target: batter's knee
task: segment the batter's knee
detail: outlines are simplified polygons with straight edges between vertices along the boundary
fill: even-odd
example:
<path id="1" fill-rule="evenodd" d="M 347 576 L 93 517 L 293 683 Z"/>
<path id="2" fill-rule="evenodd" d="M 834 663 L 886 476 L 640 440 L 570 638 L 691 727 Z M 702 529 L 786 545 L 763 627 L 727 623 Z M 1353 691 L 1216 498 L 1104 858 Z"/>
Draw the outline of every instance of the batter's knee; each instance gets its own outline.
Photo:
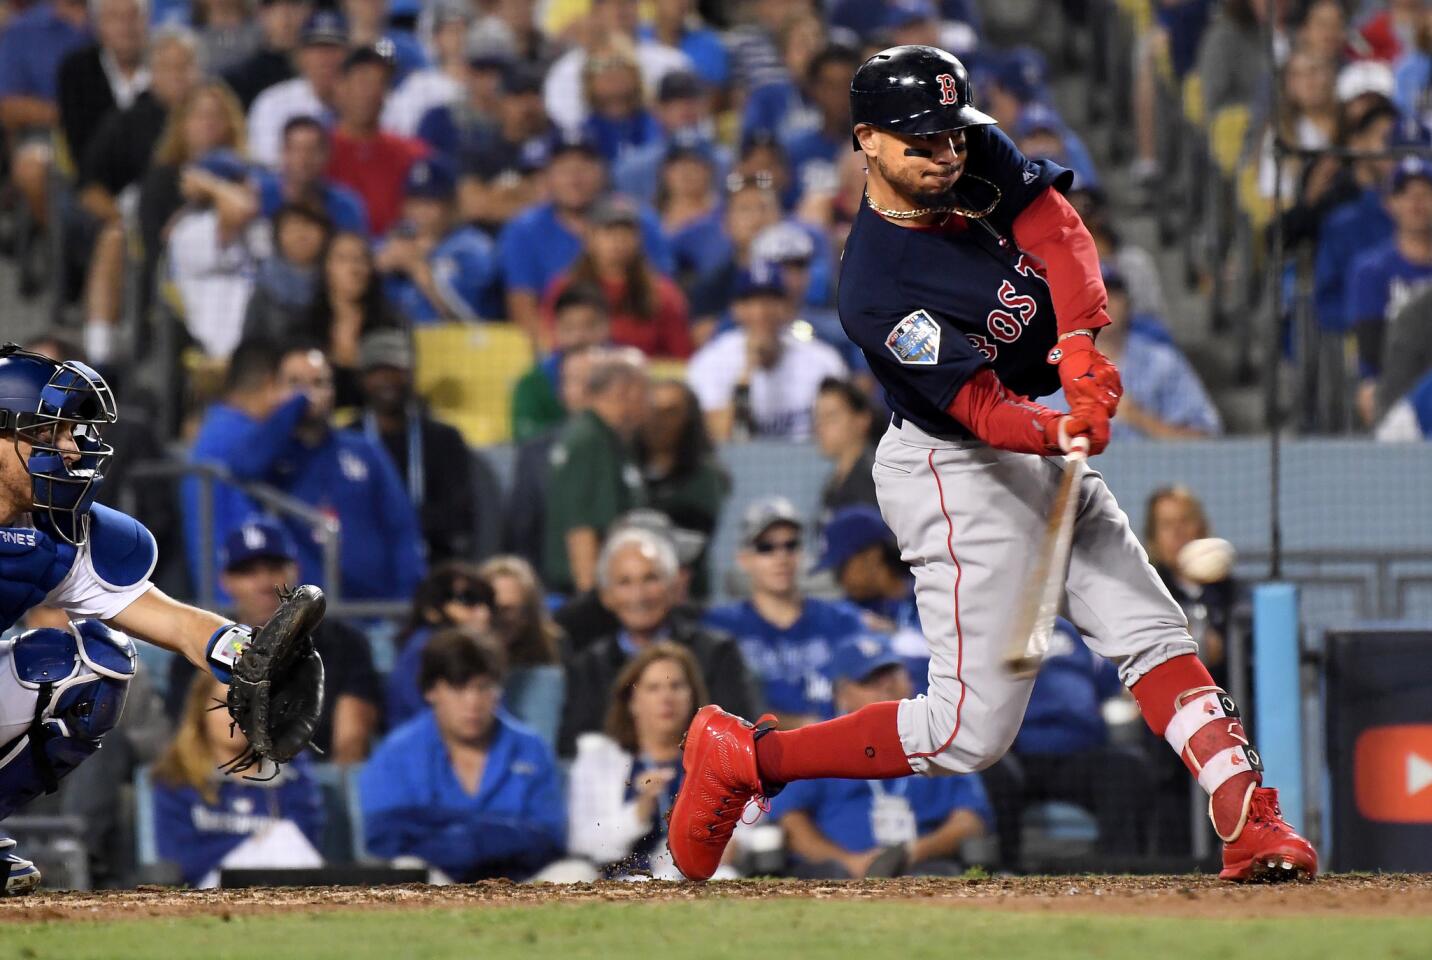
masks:
<path id="1" fill-rule="evenodd" d="M 1022 709 L 1011 719 L 998 714 L 969 709 L 970 704 L 944 703 L 937 696 L 903 702 L 900 712 L 900 729 L 913 771 L 926 776 L 946 776 L 979 772 L 997 763 L 1012 746 L 1022 721 Z"/>

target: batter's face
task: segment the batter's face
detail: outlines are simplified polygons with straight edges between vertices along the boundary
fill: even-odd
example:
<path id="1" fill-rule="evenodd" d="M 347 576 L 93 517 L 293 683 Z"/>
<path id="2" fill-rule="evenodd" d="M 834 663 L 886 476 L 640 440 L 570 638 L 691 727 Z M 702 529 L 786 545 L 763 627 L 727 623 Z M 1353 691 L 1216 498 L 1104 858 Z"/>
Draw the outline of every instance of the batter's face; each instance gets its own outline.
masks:
<path id="1" fill-rule="evenodd" d="M 856 135 L 869 163 L 871 175 L 879 177 L 909 204 L 916 207 L 944 205 L 951 200 L 954 187 L 964 170 L 968 150 L 964 131 L 958 131 L 921 137 L 903 135 L 862 124 L 856 127 Z"/>

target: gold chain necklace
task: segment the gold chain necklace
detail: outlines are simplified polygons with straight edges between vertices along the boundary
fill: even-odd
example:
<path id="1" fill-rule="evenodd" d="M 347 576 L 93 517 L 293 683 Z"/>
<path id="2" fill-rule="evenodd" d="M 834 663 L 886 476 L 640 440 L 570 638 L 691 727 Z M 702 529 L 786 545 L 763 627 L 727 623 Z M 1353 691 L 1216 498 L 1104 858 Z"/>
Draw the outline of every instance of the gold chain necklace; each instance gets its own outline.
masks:
<path id="1" fill-rule="evenodd" d="M 937 213 L 955 213 L 968 219 L 982 219 L 992 212 L 1003 197 L 997 185 L 981 177 L 964 173 L 964 178 L 971 179 L 987 184 L 994 193 L 994 200 L 982 210 L 975 211 L 957 206 L 928 207 L 911 210 L 892 210 L 878 205 L 867 192 L 865 198 L 867 205 L 879 215 L 896 220 L 904 220 L 915 219 Z"/>

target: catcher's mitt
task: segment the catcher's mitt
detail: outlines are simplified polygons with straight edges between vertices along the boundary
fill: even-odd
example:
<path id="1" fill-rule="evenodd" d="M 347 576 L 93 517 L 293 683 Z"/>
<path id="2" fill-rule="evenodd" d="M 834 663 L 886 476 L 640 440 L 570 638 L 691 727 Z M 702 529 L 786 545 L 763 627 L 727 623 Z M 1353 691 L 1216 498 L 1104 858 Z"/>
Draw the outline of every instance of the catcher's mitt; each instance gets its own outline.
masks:
<path id="1" fill-rule="evenodd" d="M 302 585 L 291 590 L 280 591 L 280 608 L 244 646 L 233 664 L 226 705 L 232 719 L 248 740 L 249 748 L 224 767 L 226 773 L 240 773 L 268 761 L 278 765 L 290 761 L 309 744 L 322 710 L 324 670 L 311 635 L 323 618 L 326 604 L 323 592 L 314 585 Z"/>

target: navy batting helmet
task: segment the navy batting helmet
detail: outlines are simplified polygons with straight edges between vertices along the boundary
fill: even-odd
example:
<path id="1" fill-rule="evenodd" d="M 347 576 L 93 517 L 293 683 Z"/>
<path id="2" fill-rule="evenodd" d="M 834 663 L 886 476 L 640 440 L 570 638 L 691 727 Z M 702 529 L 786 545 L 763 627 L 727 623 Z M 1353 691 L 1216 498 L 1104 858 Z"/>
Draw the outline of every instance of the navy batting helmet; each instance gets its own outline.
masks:
<path id="1" fill-rule="evenodd" d="M 32 508 L 38 526 L 72 544 L 83 544 L 89 531 L 85 517 L 95 497 L 113 449 L 102 441 L 101 430 L 118 419 L 113 396 L 103 377 L 90 367 L 77 361 L 56 362 L 40 354 L 26 351 L 13 343 L 0 344 L 0 434 L 25 441 L 32 449 L 25 465 L 32 482 Z M 74 442 L 74 450 L 61 445 L 66 426 Z"/>
<path id="2" fill-rule="evenodd" d="M 853 125 L 865 124 L 899 133 L 920 136 L 950 132 L 974 125 L 995 124 L 997 120 L 973 107 L 968 71 L 958 58 L 943 50 L 926 45 L 906 45 L 889 48 L 871 57 L 856 71 L 851 84 L 851 116 Z M 858 140 L 852 135 L 854 149 L 861 149 Z"/>

